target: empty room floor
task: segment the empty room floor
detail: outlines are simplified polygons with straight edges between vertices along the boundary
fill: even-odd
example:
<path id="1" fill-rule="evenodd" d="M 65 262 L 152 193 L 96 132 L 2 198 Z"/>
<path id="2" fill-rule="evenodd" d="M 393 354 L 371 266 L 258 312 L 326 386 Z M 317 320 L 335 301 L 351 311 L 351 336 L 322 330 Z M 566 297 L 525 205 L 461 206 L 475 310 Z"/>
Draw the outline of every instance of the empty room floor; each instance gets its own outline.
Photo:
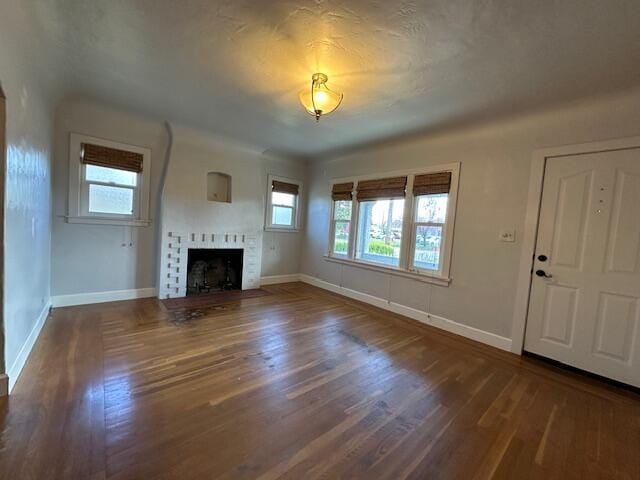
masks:
<path id="1" fill-rule="evenodd" d="M 11 397 L 1 400 L 0 476 L 7 479 L 40 478 L 106 479 L 225 478 L 293 479 L 380 478 L 480 478 L 591 478 L 640 479 L 640 398 L 633 393 L 447 334 L 364 304 L 300 283 L 264 287 L 269 294 L 228 303 L 179 321 L 156 298 L 53 310 Z"/>

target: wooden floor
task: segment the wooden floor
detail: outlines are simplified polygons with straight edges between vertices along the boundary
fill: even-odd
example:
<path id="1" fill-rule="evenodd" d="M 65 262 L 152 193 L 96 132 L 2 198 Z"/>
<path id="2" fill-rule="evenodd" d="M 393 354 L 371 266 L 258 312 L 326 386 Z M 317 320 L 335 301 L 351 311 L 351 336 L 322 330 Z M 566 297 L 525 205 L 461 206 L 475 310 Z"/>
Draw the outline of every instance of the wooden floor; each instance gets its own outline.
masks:
<path id="1" fill-rule="evenodd" d="M 54 309 L 10 399 L 0 402 L 0 476 L 7 479 L 170 479 L 257 478 L 326 479 L 349 478 L 482 479 L 487 478 L 640 479 L 640 398 L 630 393 L 425 327 L 391 314 L 300 283 L 266 287 L 274 294 L 233 303 L 189 323 L 178 325 L 170 321 L 162 304 L 154 299 Z"/>

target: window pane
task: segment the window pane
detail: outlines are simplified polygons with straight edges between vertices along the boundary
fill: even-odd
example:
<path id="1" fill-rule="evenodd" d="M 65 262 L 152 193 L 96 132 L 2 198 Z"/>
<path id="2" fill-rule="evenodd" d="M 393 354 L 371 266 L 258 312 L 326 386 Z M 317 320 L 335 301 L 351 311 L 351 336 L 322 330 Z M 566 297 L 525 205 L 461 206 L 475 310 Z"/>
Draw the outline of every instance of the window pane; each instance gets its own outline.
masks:
<path id="1" fill-rule="evenodd" d="M 427 226 L 419 225 L 416 230 L 416 237 L 414 257 L 414 266 L 417 268 L 438 271 L 440 266 L 440 259 L 442 240 L 442 226 Z"/>
<path id="2" fill-rule="evenodd" d="M 283 205 L 291 207 L 295 206 L 295 195 L 291 194 L 284 193 L 278 192 L 272 192 L 272 204 L 277 205 Z"/>
<path id="3" fill-rule="evenodd" d="M 445 223 L 446 217 L 448 198 L 448 194 L 436 194 L 432 195 L 417 196 L 416 221 L 421 222 Z"/>
<path id="4" fill-rule="evenodd" d="M 293 208 L 288 207 L 273 206 L 272 213 L 272 224 L 282 226 L 293 226 Z"/>
<path id="5" fill-rule="evenodd" d="M 334 220 L 351 220 L 352 205 L 352 201 L 348 200 L 346 201 L 336 201 L 334 211 Z"/>
<path id="6" fill-rule="evenodd" d="M 89 211 L 93 213 L 121 214 L 128 215 L 133 215 L 133 190 L 128 188 L 113 187 L 109 186 L 89 184 Z"/>
<path id="7" fill-rule="evenodd" d="M 350 221 L 336 221 L 335 224 L 334 240 L 333 247 L 333 252 L 339 254 L 348 254 L 348 247 L 350 227 Z"/>
<path id="8" fill-rule="evenodd" d="M 86 180 L 91 181 L 95 181 L 107 183 L 113 183 L 130 186 L 136 186 L 137 177 L 136 173 L 123 170 L 92 165 L 86 165 Z"/>
<path id="9" fill-rule="evenodd" d="M 404 199 L 397 199 L 393 200 L 384 200 L 361 202 L 358 219 L 358 239 L 356 249 L 356 257 L 363 260 L 397 266 L 399 262 L 402 230 L 402 220 L 404 205 Z"/>

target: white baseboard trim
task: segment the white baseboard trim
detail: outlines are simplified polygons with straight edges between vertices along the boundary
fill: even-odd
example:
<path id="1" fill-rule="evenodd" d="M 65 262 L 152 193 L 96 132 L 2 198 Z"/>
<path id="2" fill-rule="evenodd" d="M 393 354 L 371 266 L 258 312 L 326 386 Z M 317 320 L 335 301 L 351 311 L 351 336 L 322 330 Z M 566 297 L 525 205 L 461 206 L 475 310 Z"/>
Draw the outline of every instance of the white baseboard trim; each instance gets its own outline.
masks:
<path id="1" fill-rule="evenodd" d="M 503 350 L 511 351 L 512 340 L 507 338 L 466 325 L 426 312 L 385 300 L 381 298 L 336 285 L 308 275 L 303 274 L 299 275 L 301 281 L 377 307 L 398 314 L 408 317 L 423 323 Z"/>
<path id="2" fill-rule="evenodd" d="M 44 325 L 49 313 L 51 306 L 51 302 L 47 302 L 40 314 L 17 356 L 7 373 L 8 379 L 8 393 L 10 393 L 15 385 L 33 347 Z"/>
<path id="3" fill-rule="evenodd" d="M 77 294 L 52 296 L 52 301 L 53 307 L 61 307 L 81 305 L 127 300 L 152 297 L 156 296 L 156 290 L 153 286 L 149 288 L 96 292 Z"/>
<path id="4" fill-rule="evenodd" d="M 260 282 L 261 285 L 268 285 L 286 283 L 300 281 L 300 274 L 284 274 L 286 275 L 281 275 L 267 276 L 261 277 Z"/>

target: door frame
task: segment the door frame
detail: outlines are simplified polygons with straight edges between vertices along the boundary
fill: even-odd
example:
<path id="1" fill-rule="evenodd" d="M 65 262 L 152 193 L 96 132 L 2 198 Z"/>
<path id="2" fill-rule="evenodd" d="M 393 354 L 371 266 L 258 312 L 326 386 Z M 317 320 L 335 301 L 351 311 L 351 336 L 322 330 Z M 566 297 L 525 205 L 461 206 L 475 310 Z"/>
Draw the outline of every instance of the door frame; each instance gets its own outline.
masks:
<path id="1" fill-rule="evenodd" d="M 4 312 L 4 251 L 5 211 L 4 207 L 5 197 L 6 173 L 6 99 L 1 83 L 0 85 L 0 397 L 8 395 L 8 379 L 5 362 L 5 335 Z"/>
<path id="2" fill-rule="evenodd" d="M 519 271 L 517 279 L 517 287 L 512 324 L 512 342 L 511 351 L 519 355 L 523 353 L 531 288 L 533 264 L 537 239 L 545 169 L 547 160 L 555 157 L 640 148 L 640 136 L 629 137 L 539 149 L 534 151 L 531 164 L 526 212 L 523 236 L 523 242 L 520 256 Z"/>

